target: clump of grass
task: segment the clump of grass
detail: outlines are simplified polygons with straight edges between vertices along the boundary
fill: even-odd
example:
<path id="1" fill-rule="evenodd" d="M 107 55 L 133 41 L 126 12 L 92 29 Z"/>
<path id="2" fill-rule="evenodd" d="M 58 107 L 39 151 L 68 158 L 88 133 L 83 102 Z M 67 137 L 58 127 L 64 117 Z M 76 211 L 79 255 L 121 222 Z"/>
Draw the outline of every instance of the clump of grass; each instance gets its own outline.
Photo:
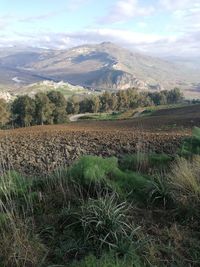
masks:
<path id="1" fill-rule="evenodd" d="M 168 177 L 171 189 L 171 193 L 174 200 L 176 202 L 180 205 L 188 209 L 188 211 L 196 213 L 199 213 L 200 203 L 200 156 L 196 156 L 190 161 L 183 158 L 178 158 L 174 164 L 173 163 L 171 171 Z"/>
<path id="2" fill-rule="evenodd" d="M 113 250 L 117 253 L 121 255 L 132 253 L 138 244 L 136 237 L 139 227 L 134 226 L 129 214 L 130 212 L 130 206 L 125 202 L 118 202 L 118 198 L 114 195 L 107 195 L 102 198 L 94 199 L 88 199 L 88 201 L 82 203 L 82 205 L 76 210 L 71 212 L 67 212 L 62 220 L 66 223 L 67 222 L 65 230 L 68 235 L 70 229 L 74 229 L 78 234 L 79 238 L 81 238 L 82 246 L 85 250 L 89 252 L 93 251 L 94 255 L 101 255 L 104 250 Z M 75 248 L 70 248 L 70 250 L 74 250 Z"/>
<path id="3" fill-rule="evenodd" d="M 118 162 L 117 158 L 112 157 L 112 158 L 103 159 L 103 158 L 95 156 L 84 156 L 71 167 L 69 171 L 69 175 L 73 178 L 79 181 L 80 183 L 84 184 L 90 184 L 91 182 L 98 183 L 104 181 L 107 176 L 111 173 L 118 168 Z"/>
<path id="4" fill-rule="evenodd" d="M 103 158 L 95 156 L 86 156 L 81 158 L 78 162 L 73 165 L 69 171 L 69 175 L 72 181 L 74 181 L 83 187 L 87 192 L 87 196 L 92 197 L 96 195 L 99 196 L 108 191 L 117 193 L 123 197 L 128 197 L 129 199 L 141 201 L 146 201 L 147 198 L 146 193 L 146 189 L 150 186 L 151 182 L 148 176 L 143 175 L 137 172 L 123 171 L 119 168 L 117 159 L 112 157 L 113 158 Z"/>
<path id="5" fill-rule="evenodd" d="M 124 170 L 129 170 L 146 173 L 151 172 L 154 170 L 161 170 L 167 168 L 173 159 L 172 157 L 166 154 L 148 153 L 144 153 L 138 152 L 138 153 L 131 155 L 127 155 L 122 158 L 120 162 L 120 167 Z"/>
<path id="6" fill-rule="evenodd" d="M 160 174 L 156 175 L 152 181 L 150 188 L 149 186 L 148 197 L 148 203 L 150 203 L 150 205 L 156 206 L 162 208 L 169 208 L 173 207 L 173 200 L 171 196 L 171 193 L 169 184 L 165 176 L 164 176 Z"/>
<path id="7" fill-rule="evenodd" d="M 33 232 L 31 227 L 28 227 L 28 223 L 23 221 L 15 215 L 7 212 L 6 214 L 8 218 L 7 217 L 6 223 L 0 225 L 0 231 L 1 235 L 0 244 L 1 257 L 0 258 L 3 266 L 16 267 L 21 267 L 28 266 L 32 267 L 39 266 L 43 261 L 45 257 L 47 251 L 45 246 L 41 242 L 38 236 Z"/>
<path id="8" fill-rule="evenodd" d="M 1 176 L 0 183 L 0 197 L 7 196 L 5 195 L 13 196 L 14 195 L 21 196 L 28 193 L 29 190 L 31 185 L 31 179 L 28 179 L 26 178 L 22 175 L 14 171 L 10 171 L 5 174 Z"/>
<path id="9" fill-rule="evenodd" d="M 99 258 L 98 258 L 93 255 L 89 255 L 79 262 L 76 261 L 69 266 L 71 267 L 146 267 L 139 261 L 141 260 L 137 257 L 139 256 L 130 257 L 127 259 L 120 258 L 115 255 L 115 254 L 111 252 L 109 253 L 105 253 Z"/>
<path id="10" fill-rule="evenodd" d="M 180 154 L 183 156 L 187 157 L 191 157 L 195 154 L 196 155 L 200 155 L 200 128 L 196 127 L 195 126 L 192 133 L 192 137 L 187 138 L 184 142 L 181 149 Z"/>

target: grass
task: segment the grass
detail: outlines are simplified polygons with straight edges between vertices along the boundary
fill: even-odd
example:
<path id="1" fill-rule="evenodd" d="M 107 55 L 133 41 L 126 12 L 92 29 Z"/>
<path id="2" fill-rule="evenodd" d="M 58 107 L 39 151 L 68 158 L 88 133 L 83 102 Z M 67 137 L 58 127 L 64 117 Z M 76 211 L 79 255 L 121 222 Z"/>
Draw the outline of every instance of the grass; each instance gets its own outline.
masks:
<path id="1" fill-rule="evenodd" d="M 181 266 L 196 267 L 200 265 L 200 233 L 199 229 L 200 209 L 200 156 L 193 153 L 192 146 L 189 157 L 178 156 L 172 157 L 165 154 L 140 153 L 125 156 L 119 160 L 115 158 L 104 158 L 93 156 L 84 156 L 70 167 L 56 170 L 48 177 L 26 177 L 16 172 L 11 171 L 1 176 L 0 183 L 0 266 L 11 267 L 48 267 L 52 266 L 105 267 L 123 267 Z M 199 131 L 195 130 L 193 138 L 199 138 Z"/>
<path id="2" fill-rule="evenodd" d="M 162 105 L 146 107 L 144 109 L 138 108 L 134 109 L 130 109 L 122 111 L 102 113 L 98 113 L 94 114 L 86 115 L 80 118 L 79 120 L 93 120 L 102 121 L 106 120 L 110 121 L 115 120 L 121 120 L 132 119 L 136 113 L 141 112 L 138 116 L 141 117 L 153 116 L 155 112 L 160 110 L 167 109 L 171 109 L 188 106 L 188 104 L 181 103 L 179 104 Z"/>
<path id="3" fill-rule="evenodd" d="M 106 120 L 115 120 L 120 119 L 120 117 L 122 113 L 120 112 L 114 112 L 110 113 L 100 113 L 96 114 L 86 115 L 80 118 L 80 120 L 98 120 L 100 121 L 103 120 L 101 121 Z"/>

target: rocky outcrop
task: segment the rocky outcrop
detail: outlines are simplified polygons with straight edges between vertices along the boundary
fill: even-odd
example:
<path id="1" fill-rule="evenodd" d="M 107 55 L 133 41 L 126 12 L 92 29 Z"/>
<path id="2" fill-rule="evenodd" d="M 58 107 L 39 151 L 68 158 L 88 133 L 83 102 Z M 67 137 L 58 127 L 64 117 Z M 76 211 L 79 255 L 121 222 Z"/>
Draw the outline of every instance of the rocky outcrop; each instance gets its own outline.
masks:
<path id="1" fill-rule="evenodd" d="M 0 91 L 0 99 L 4 99 L 7 103 L 8 102 L 13 99 L 12 95 L 8 92 L 4 91 Z"/>
<path id="2" fill-rule="evenodd" d="M 120 70 L 110 69 L 106 69 L 101 73 L 100 77 L 91 82 L 91 87 L 96 88 L 100 88 L 105 90 L 110 89 L 114 90 L 121 89 L 121 90 L 131 88 L 137 88 L 143 90 L 147 90 L 149 87 L 146 83 L 138 79 L 131 74 Z"/>

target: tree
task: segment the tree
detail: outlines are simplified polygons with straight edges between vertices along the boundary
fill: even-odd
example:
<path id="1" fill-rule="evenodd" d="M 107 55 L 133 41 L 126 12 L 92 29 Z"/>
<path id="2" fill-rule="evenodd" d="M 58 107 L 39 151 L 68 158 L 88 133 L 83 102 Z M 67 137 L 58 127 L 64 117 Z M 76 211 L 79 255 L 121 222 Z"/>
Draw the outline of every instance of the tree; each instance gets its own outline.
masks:
<path id="1" fill-rule="evenodd" d="M 141 97 L 141 94 L 143 94 L 142 98 L 146 98 L 146 95 L 142 93 L 139 94 L 137 89 L 135 88 L 129 88 L 131 89 L 127 89 L 125 92 L 127 96 L 127 100 L 125 101 L 128 101 L 126 105 L 127 107 L 132 108 L 137 108 L 139 105 L 139 101 Z"/>
<path id="2" fill-rule="evenodd" d="M 44 93 L 39 93 L 35 95 L 36 112 L 35 113 L 36 117 L 35 117 L 37 124 L 41 125 L 46 124 L 52 124 L 53 122 L 54 117 L 53 116 L 53 112 L 55 108 L 55 105 L 49 100 L 48 96 Z"/>
<path id="3" fill-rule="evenodd" d="M 180 90 L 179 88 L 175 88 L 173 89 L 168 92 L 167 100 L 169 104 L 175 104 L 181 102 L 183 99 L 183 94 Z"/>
<path id="4" fill-rule="evenodd" d="M 100 96 L 101 110 L 103 112 L 109 112 L 107 111 L 111 110 L 111 106 L 112 100 L 111 94 L 109 92 L 105 92 Z"/>
<path id="5" fill-rule="evenodd" d="M 80 104 L 77 98 L 78 97 L 72 96 L 67 102 L 67 106 L 66 108 L 67 114 L 78 114 L 80 109 Z"/>
<path id="6" fill-rule="evenodd" d="M 116 94 L 114 93 L 112 93 L 110 103 L 111 110 L 117 110 L 118 104 L 118 98 Z"/>
<path id="7" fill-rule="evenodd" d="M 24 96 L 20 96 L 16 99 L 14 101 L 12 104 L 11 108 L 13 115 L 13 119 L 14 123 L 15 123 L 22 127 L 30 126 L 30 125 L 34 124 L 35 107 L 35 103 L 34 99 L 30 98 L 30 97 L 26 95 Z"/>
<path id="8" fill-rule="evenodd" d="M 81 113 L 92 112 L 91 109 L 91 100 L 88 98 L 84 98 L 84 99 L 80 101 L 79 106 L 79 112 Z"/>
<path id="9" fill-rule="evenodd" d="M 54 109 L 53 110 L 53 121 L 55 124 L 64 123 L 67 121 L 67 115 L 66 108 L 67 102 L 64 96 L 61 92 L 56 91 L 52 91 L 47 94 L 47 95 L 49 99 L 53 105 Z"/>
<path id="10" fill-rule="evenodd" d="M 10 114 L 8 107 L 8 105 L 4 99 L 0 99 L 0 127 L 4 126 L 5 124 L 9 122 Z"/>
<path id="11" fill-rule="evenodd" d="M 92 113 L 97 113 L 99 111 L 100 107 L 100 100 L 98 96 L 95 96 L 91 98 L 90 101 L 90 107 L 92 108 L 90 108 Z"/>
<path id="12" fill-rule="evenodd" d="M 129 107 L 130 103 L 127 92 L 125 90 L 121 90 L 117 93 L 118 99 L 118 109 L 121 110 L 127 109 Z"/>

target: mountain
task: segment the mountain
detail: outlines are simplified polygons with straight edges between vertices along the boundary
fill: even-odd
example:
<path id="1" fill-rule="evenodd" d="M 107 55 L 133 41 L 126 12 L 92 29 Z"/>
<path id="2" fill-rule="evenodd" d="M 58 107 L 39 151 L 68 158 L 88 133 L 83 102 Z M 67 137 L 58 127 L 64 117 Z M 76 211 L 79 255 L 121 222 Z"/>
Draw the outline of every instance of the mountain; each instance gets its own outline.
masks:
<path id="1" fill-rule="evenodd" d="M 32 48 L 20 49 L 13 48 L 3 53 L 0 52 L 0 84 L 4 84 L 16 91 L 22 86 L 26 86 L 33 83 L 37 83 L 46 80 L 57 82 L 63 81 L 72 84 L 95 89 L 96 90 L 108 90 L 125 89 L 131 87 L 136 87 L 143 90 L 149 89 L 153 90 L 170 89 L 176 87 L 180 87 L 187 95 L 192 96 L 200 94 L 200 70 L 193 70 L 170 61 L 152 57 L 127 50 L 112 43 L 102 43 L 95 45 L 85 45 L 66 50 L 49 50 Z"/>
<path id="2" fill-rule="evenodd" d="M 166 57 L 165 59 L 174 63 L 180 66 L 180 67 L 184 67 L 182 66 L 189 68 L 187 69 L 195 70 L 199 70 L 200 72 L 200 66 L 199 61 L 200 63 L 200 58 L 199 56 L 195 57 L 194 56 L 190 57 L 181 57 L 175 56 L 177 57 L 173 56 L 174 57 L 170 56 L 172 57 Z"/>

